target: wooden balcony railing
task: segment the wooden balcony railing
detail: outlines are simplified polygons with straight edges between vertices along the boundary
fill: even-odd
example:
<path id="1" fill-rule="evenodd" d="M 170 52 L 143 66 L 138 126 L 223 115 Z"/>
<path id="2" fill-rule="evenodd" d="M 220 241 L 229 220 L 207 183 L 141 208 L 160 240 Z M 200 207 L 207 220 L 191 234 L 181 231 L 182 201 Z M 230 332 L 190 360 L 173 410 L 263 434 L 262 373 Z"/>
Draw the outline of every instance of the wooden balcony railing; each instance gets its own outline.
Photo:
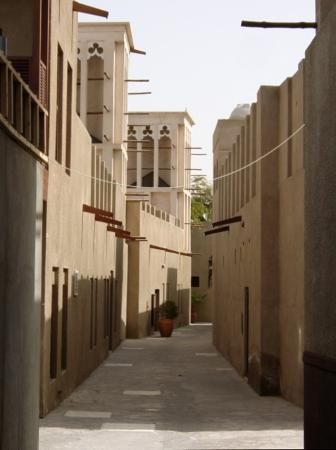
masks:
<path id="1" fill-rule="evenodd" d="M 47 161 L 47 121 L 48 115 L 47 111 L 20 75 L 14 68 L 11 63 L 0 50 L 0 120 L 13 134 L 17 138 L 38 156 L 42 160 Z"/>

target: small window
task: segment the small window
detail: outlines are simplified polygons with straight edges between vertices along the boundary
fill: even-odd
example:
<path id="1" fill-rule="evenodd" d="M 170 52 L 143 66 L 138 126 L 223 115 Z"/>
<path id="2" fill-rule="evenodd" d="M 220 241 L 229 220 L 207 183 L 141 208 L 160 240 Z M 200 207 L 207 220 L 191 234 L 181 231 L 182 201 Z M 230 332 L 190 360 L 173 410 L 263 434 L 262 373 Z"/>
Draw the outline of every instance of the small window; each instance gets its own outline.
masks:
<path id="1" fill-rule="evenodd" d="M 192 287 L 195 288 L 200 287 L 200 277 L 198 276 L 193 276 L 192 279 Z"/>

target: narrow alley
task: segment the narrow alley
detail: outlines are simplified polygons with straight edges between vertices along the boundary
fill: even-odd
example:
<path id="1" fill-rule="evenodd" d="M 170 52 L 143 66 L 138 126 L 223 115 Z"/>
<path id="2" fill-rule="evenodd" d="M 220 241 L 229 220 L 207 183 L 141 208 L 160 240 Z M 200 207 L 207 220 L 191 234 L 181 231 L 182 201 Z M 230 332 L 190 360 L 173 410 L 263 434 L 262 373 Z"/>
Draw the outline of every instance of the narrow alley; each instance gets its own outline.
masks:
<path id="1" fill-rule="evenodd" d="M 61 449 L 96 450 L 114 449 L 119 450 L 193 449 L 270 448 L 303 448 L 302 411 L 280 398 L 260 397 L 241 379 L 211 345 L 211 326 L 194 325 L 176 330 L 171 340 L 155 336 L 140 340 L 128 340 L 115 352 L 57 409 L 40 422 L 40 450 L 57 450 Z"/>

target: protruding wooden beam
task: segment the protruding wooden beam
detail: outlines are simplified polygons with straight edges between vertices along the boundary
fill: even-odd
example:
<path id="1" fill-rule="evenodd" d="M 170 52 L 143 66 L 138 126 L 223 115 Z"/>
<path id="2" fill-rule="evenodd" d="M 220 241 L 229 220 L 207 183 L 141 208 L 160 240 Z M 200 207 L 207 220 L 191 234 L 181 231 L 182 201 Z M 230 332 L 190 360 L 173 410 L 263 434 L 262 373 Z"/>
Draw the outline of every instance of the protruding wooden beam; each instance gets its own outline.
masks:
<path id="1" fill-rule="evenodd" d="M 126 79 L 123 81 L 128 82 L 136 82 L 147 83 L 151 80 L 147 79 Z"/>
<path id="2" fill-rule="evenodd" d="M 229 226 L 225 226 L 227 227 L 218 228 L 214 230 L 211 230 L 207 231 L 204 233 L 206 237 L 207 236 L 212 235 L 225 232 L 229 232 L 230 231 L 230 227 Z"/>
<path id="3" fill-rule="evenodd" d="M 123 226 L 122 222 L 105 216 L 101 216 L 100 214 L 96 214 L 95 217 L 95 221 L 105 223 L 109 225 L 114 225 L 122 227 Z M 118 231 L 122 231 L 124 230 L 120 230 Z"/>
<path id="4" fill-rule="evenodd" d="M 153 93 L 151 92 L 129 92 L 128 94 L 129 96 L 142 95 L 150 95 Z"/>
<path id="5" fill-rule="evenodd" d="M 238 223 L 242 222 L 242 216 L 236 216 L 238 217 L 234 217 L 220 221 L 216 222 L 213 223 L 213 227 L 215 227 L 227 225 Z"/>
<path id="6" fill-rule="evenodd" d="M 108 217 L 112 219 L 114 218 L 114 216 L 112 212 L 107 211 L 97 208 L 84 204 L 83 205 L 83 212 L 85 212 L 93 214 L 99 214 L 97 215 Z"/>
<path id="7" fill-rule="evenodd" d="M 133 47 L 131 47 L 130 50 L 130 52 L 136 54 L 145 55 L 148 54 L 144 51 L 136 49 Z"/>
<path id="8" fill-rule="evenodd" d="M 242 27 L 257 28 L 272 28 L 293 29 L 317 29 L 317 23 L 315 22 L 277 22 L 257 21 L 242 21 L 241 24 Z"/>
<path id="9" fill-rule="evenodd" d="M 97 8 L 74 1 L 73 2 L 73 11 L 85 14 L 95 15 L 101 17 L 108 18 L 109 14 L 109 12 L 108 11 Z"/>

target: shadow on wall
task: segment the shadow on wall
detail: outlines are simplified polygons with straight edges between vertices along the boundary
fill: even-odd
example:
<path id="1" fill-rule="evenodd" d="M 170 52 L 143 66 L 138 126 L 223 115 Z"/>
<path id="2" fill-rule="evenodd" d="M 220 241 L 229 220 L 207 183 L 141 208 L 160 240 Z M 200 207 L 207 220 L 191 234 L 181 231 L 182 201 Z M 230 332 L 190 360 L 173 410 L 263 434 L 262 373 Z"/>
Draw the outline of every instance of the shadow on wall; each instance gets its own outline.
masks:
<path id="1" fill-rule="evenodd" d="M 42 203 L 43 179 L 42 167 L 25 151 L 0 128 L 0 234 L 1 238 L 0 249 L 0 448 L 37 448 L 38 434 L 38 403 L 39 381 L 40 344 L 41 269 Z"/>
<path id="2" fill-rule="evenodd" d="M 88 277 L 79 279 L 76 288 L 72 286 L 71 293 L 65 284 L 56 283 L 51 286 L 51 319 L 46 321 L 42 320 L 42 329 L 44 343 L 41 373 L 40 416 L 44 417 L 62 401 L 70 395 L 107 357 L 109 350 L 115 350 L 120 344 L 122 330 L 126 327 L 121 317 L 121 292 L 118 288 L 118 281 L 112 271 L 109 277 L 92 278 Z"/>
<path id="3" fill-rule="evenodd" d="M 183 285 L 178 283 L 178 270 L 175 268 L 168 268 L 167 273 L 167 300 L 172 300 L 177 304 L 179 312 L 179 316 L 176 322 L 177 326 L 187 325 L 189 324 L 190 312 L 190 308 L 191 290 L 182 288 Z"/>

